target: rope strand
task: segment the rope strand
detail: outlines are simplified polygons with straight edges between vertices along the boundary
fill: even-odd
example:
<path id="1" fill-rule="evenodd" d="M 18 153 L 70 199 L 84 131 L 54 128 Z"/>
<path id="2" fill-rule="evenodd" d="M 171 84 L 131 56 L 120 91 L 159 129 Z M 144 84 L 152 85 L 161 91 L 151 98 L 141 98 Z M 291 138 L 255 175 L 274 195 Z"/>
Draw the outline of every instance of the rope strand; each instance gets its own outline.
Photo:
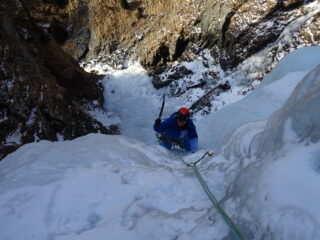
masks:
<path id="1" fill-rule="evenodd" d="M 234 222 L 232 220 L 223 209 L 220 205 L 218 201 L 215 197 L 210 190 L 208 186 L 202 177 L 196 165 L 198 163 L 207 155 L 211 156 L 209 155 L 211 154 L 207 151 L 200 159 L 193 163 L 186 163 L 182 158 L 182 162 L 188 167 L 192 167 L 193 170 L 203 189 L 214 206 L 218 211 L 218 212 L 222 217 L 225 222 L 229 227 L 238 240 L 245 240 L 245 239 Z"/>

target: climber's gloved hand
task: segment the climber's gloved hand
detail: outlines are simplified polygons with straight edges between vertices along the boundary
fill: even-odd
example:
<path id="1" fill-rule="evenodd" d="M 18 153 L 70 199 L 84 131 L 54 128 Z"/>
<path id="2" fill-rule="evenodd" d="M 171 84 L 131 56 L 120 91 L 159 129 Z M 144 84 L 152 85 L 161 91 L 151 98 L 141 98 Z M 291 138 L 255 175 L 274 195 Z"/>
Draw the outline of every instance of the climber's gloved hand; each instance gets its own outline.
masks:
<path id="1" fill-rule="evenodd" d="M 160 127 L 161 121 L 161 119 L 157 118 L 159 119 L 156 119 L 154 124 L 156 128 L 157 127 Z"/>

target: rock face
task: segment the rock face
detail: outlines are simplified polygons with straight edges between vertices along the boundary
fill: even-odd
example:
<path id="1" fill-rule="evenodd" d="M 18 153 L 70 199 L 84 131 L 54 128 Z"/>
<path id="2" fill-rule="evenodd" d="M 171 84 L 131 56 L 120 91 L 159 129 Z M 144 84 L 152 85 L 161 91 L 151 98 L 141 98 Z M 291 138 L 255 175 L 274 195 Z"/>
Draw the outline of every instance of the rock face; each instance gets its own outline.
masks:
<path id="1" fill-rule="evenodd" d="M 75 15 L 80 16 L 79 12 L 85 11 L 85 13 L 81 18 L 85 29 L 90 29 L 91 32 L 89 41 L 83 47 L 88 50 L 87 59 L 100 55 L 111 54 L 116 50 L 125 49 L 127 53 L 138 57 L 143 66 L 152 73 L 157 71 L 169 62 L 177 60 L 184 52 L 187 49 L 188 43 L 192 41 L 193 33 L 195 30 L 195 24 L 199 23 L 204 10 L 204 2 L 201 0 L 191 0 L 179 1 L 171 0 L 155 1 L 151 0 L 141 1 L 129 1 L 129 9 L 123 9 L 120 4 L 120 0 L 92 0 L 88 1 L 70 0 L 66 8 L 69 15 Z M 77 27 L 71 22 L 69 23 L 73 26 L 68 39 L 63 47 L 74 45 L 75 40 L 83 30 Z M 74 56 L 76 55 L 73 48 L 67 48 L 68 52 Z"/>
<path id="2" fill-rule="evenodd" d="M 43 139 L 55 141 L 60 138 L 71 139 L 91 132 L 114 133 L 114 131 L 108 129 L 89 115 L 86 110 L 86 106 L 98 105 L 103 103 L 102 89 L 99 85 L 97 77 L 83 71 L 78 65 L 73 58 L 66 54 L 56 42 L 42 31 L 30 17 L 24 5 L 17 1 L 9 1 L 0 5 L 0 114 L 0 159 L 23 144 Z"/>
<path id="3" fill-rule="evenodd" d="M 319 13 L 313 13 L 316 8 L 317 1 L 311 1 L 295 0 L 283 1 L 271 0 L 265 1 L 259 0 L 225 1 L 218 1 L 222 4 L 217 4 L 216 0 L 208 0 L 206 4 L 212 8 L 208 7 L 201 23 L 202 31 L 202 45 L 210 47 L 215 45 L 219 46 L 220 62 L 224 69 L 229 69 L 234 67 L 249 57 L 267 46 L 276 42 L 284 30 L 288 25 L 296 20 L 300 19 L 296 26 L 291 29 L 295 32 L 289 41 L 285 43 L 284 49 L 275 49 L 270 53 L 275 56 L 283 50 L 288 52 L 290 47 L 294 49 L 301 45 L 307 46 L 319 44 L 319 31 L 314 29 L 319 29 Z"/>
<path id="4" fill-rule="evenodd" d="M 319 45 L 320 38 L 318 30 L 320 26 L 319 19 L 319 13 L 314 13 L 315 9 L 319 7 L 316 0 L 234 0 L 230 1 L 218 0 L 188 0 L 180 1 L 172 0 L 154 1 L 150 0 L 140 1 L 129 1 L 129 9 L 123 9 L 119 0 L 111 0 L 107 1 L 99 0 L 69 0 L 64 11 L 70 18 L 63 24 L 70 26 L 69 36 L 63 47 L 76 58 L 80 56 L 90 58 L 95 57 L 100 54 L 112 54 L 116 49 L 129 50 L 127 53 L 136 56 L 147 70 L 152 74 L 159 72 L 169 63 L 185 57 L 190 49 L 190 43 L 195 43 L 205 48 L 212 48 L 219 61 L 224 69 L 232 69 L 250 56 L 269 45 L 275 43 L 289 24 L 297 20 L 297 22 L 290 41 L 286 42 L 284 47 L 280 49 L 275 48 L 270 54 L 276 57 L 280 52 L 285 51 L 289 52 L 290 48 L 295 49 L 299 46 Z"/>
<path id="5" fill-rule="evenodd" d="M 35 14 L 40 22 L 41 16 L 50 26 L 50 30 L 55 38 L 65 50 L 76 59 L 89 59 L 108 54 L 112 54 L 117 50 L 121 50 L 127 56 L 134 56 L 138 58 L 143 66 L 152 74 L 161 72 L 168 63 L 181 59 L 188 59 L 189 53 L 192 52 L 191 43 L 195 43 L 203 48 L 211 48 L 214 54 L 224 69 L 231 69 L 258 51 L 277 42 L 288 25 L 296 21 L 298 22 L 292 29 L 290 40 L 284 43 L 282 48 L 275 47 L 270 54 L 276 57 L 283 52 L 288 52 L 300 46 L 318 45 L 320 41 L 320 35 L 318 30 L 320 26 L 319 13 L 315 13 L 315 9 L 319 8 L 317 0 L 234 0 L 230 1 L 218 0 L 169 0 L 155 1 L 151 0 L 137 1 L 129 1 L 129 9 L 121 8 L 121 0 L 59 0 L 46 0 L 47 5 L 39 0 L 28 1 L 33 9 L 37 9 Z M 44 12 L 48 14 L 44 18 Z"/>

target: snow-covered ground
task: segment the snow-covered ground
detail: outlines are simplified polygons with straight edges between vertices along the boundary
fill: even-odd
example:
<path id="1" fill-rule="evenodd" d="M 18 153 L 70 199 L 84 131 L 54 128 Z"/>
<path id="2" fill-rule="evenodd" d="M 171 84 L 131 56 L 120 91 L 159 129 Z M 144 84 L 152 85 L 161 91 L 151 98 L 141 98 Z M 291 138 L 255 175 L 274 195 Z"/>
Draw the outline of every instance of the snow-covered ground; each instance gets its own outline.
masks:
<path id="1" fill-rule="evenodd" d="M 25 145 L 0 162 L 0 240 L 34 239 L 38 240 L 49 239 L 61 240 L 98 239 L 171 239 L 234 239 L 232 234 L 203 191 L 191 168 L 187 168 L 182 161 L 194 161 L 202 155 L 204 150 L 188 155 L 174 151 L 170 152 L 158 145 L 155 140 L 152 125 L 158 114 L 162 95 L 171 89 L 167 88 L 156 91 L 152 86 L 150 79 L 139 65 L 135 64 L 124 70 L 110 72 L 104 81 L 108 122 L 119 122 L 122 136 L 111 136 L 92 134 L 71 141 L 55 142 L 43 141 Z M 199 137 L 201 149 L 213 150 L 216 154 L 203 160 L 199 165 L 200 171 L 213 193 L 247 239 L 311 240 L 320 239 L 320 189 L 320 166 L 318 157 L 320 152 L 320 115 L 318 110 L 320 102 L 320 67 L 315 68 L 320 62 L 320 47 L 299 49 L 281 60 L 276 67 L 253 92 L 239 100 L 235 91 L 222 93 L 219 100 L 230 100 L 226 106 L 206 116 L 194 115 Z M 187 103 L 187 95 L 180 98 L 171 97 L 166 100 L 164 117 Z M 196 94 L 196 89 L 190 94 Z"/>

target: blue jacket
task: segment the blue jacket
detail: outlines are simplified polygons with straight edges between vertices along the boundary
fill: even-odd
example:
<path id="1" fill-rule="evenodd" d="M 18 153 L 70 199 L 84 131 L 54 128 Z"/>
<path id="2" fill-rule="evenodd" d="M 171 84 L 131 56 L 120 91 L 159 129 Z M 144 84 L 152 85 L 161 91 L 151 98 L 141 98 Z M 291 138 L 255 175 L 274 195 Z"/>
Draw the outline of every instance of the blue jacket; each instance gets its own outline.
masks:
<path id="1" fill-rule="evenodd" d="M 192 120 L 188 118 L 187 126 L 183 129 L 181 129 L 177 124 L 175 118 L 177 113 L 173 113 L 169 118 L 161 122 L 160 126 L 158 127 L 154 125 L 153 127 L 156 132 L 161 133 L 162 133 L 167 137 L 172 140 L 185 139 L 187 138 L 190 139 L 191 149 L 193 152 L 197 151 L 198 139 L 198 137 L 197 132 Z"/>

